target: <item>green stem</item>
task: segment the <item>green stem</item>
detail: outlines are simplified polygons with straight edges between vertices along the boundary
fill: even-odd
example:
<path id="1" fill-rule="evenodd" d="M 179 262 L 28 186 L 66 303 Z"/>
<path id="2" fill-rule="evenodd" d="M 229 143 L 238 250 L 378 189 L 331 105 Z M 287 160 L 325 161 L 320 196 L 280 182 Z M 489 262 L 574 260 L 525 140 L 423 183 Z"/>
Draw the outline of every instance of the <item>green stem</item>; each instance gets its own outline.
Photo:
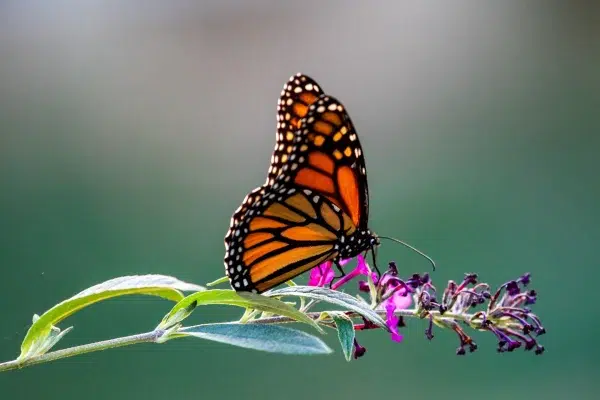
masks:
<path id="1" fill-rule="evenodd" d="M 82 354 L 120 347 L 141 343 L 156 343 L 165 331 L 160 330 L 150 332 L 122 337 L 63 349 L 32 357 L 23 361 L 16 360 L 0 363 L 0 372 L 23 368 L 34 365 L 53 361 Z"/>

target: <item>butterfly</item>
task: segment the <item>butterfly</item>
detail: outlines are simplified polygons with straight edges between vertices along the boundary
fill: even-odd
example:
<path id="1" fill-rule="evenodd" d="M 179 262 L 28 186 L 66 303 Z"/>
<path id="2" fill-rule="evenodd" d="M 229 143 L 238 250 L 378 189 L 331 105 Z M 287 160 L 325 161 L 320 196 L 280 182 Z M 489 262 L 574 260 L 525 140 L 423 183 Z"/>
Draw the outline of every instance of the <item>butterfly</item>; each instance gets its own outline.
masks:
<path id="1" fill-rule="evenodd" d="M 326 261 L 333 261 L 339 268 L 339 261 L 371 251 L 379 244 L 379 239 L 368 227 L 369 196 L 364 155 L 354 126 L 344 106 L 334 97 L 323 93 L 322 89 L 311 77 L 297 73 L 285 84 L 278 101 L 276 142 L 266 180 L 264 184 L 250 192 L 232 216 L 229 229 L 225 237 L 225 269 L 233 290 L 261 293 L 289 280 Z"/>

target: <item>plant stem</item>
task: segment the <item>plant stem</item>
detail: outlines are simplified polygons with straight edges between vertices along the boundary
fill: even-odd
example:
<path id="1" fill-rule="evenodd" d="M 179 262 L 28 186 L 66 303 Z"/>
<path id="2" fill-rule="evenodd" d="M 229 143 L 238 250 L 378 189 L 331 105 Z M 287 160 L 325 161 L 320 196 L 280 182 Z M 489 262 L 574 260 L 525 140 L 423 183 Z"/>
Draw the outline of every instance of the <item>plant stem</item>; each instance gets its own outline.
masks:
<path id="1" fill-rule="evenodd" d="M 432 315 L 435 320 L 441 320 L 445 319 L 468 322 L 474 314 L 454 314 L 447 312 L 442 315 L 437 310 L 432 310 L 427 312 Z M 296 320 L 286 317 L 275 316 L 273 317 L 262 318 L 249 321 L 246 323 L 267 324 L 286 323 L 297 322 Z M 420 318 L 416 309 L 406 309 L 404 310 L 395 310 L 395 316 L 412 317 Z M 319 317 L 321 313 L 319 312 L 306 313 L 311 318 L 315 319 Z M 385 311 L 379 310 L 376 312 L 381 316 L 385 318 L 386 314 Z M 348 314 L 351 317 L 355 317 L 360 316 L 356 313 L 353 312 Z M 480 319 L 476 318 L 474 322 L 476 322 Z"/>
<path id="2" fill-rule="evenodd" d="M 50 352 L 23 360 L 16 360 L 0 363 L 0 372 L 23 368 L 34 365 L 53 361 L 78 355 L 141 343 L 159 343 L 159 339 L 165 334 L 165 330 L 156 330 L 150 332 L 138 334 L 92 343 Z M 454 314 L 446 312 L 442 315 L 437 311 L 429 311 L 434 320 L 449 320 L 471 322 L 472 327 L 476 329 L 480 318 L 471 319 L 474 314 Z M 272 324 L 298 322 L 292 318 L 279 316 L 281 317 L 269 317 L 256 319 L 248 321 L 247 323 L 261 324 Z M 418 309 L 408 309 L 406 310 L 398 310 L 394 313 L 398 316 L 420 318 Z M 311 312 L 306 314 L 313 319 L 317 319 L 322 314 L 319 312 Z M 385 311 L 379 309 L 378 313 L 385 318 Z M 185 336 L 172 335 L 168 339 L 172 339 Z M 358 317 L 357 313 L 351 313 L 349 316 Z"/>
<path id="3" fill-rule="evenodd" d="M 141 343 L 154 343 L 166 332 L 162 330 L 155 330 L 155 331 L 123 337 L 92 343 L 55 351 L 30 358 L 22 361 L 16 360 L 0 363 L 0 372 L 23 368 L 37 364 L 44 363 L 78 355 L 93 352 Z"/>

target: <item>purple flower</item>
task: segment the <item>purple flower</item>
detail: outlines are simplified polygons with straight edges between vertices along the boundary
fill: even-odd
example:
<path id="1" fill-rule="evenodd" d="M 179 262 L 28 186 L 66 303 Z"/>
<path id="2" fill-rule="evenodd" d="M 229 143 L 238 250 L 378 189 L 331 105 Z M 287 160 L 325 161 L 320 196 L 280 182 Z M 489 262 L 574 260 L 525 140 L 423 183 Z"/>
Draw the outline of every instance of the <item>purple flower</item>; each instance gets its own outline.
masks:
<path id="1" fill-rule="evenodd" d="M 323 287 L 331 283 L 335 276 L 335 272 L 333 266 L 333 261 L 327 261 L 313 268 L 310 273 L 308 282 L 308 286 L 312 286 Z M 346 265 L 352 259 L 344 259 L 340 261 L 340 266 Z M 332 285 L 332 289 L 336 289 L 341 285 L 337 282 Z"/>
<path id="2" fill-rule="evenodd" d="M 313 286 L 322 287 L 330 283 L 333 279 L 335 274 L 333 270 L 331 261 L 327 261 L 315 267 L 311 270 L 308 282 L 308 286 Z"/>
<path id="3" fill-rule="evenodd" d="M 398 329 L 401 320 L 395 315 L 395 311 L 409 308 L 412 303 L 412 299 L 409 293 L 409 288 L 405 285 L 401 284 L 400 281 L 391 274 L 385 273 L 378 286 L 384 289 L 385 296 L 389 296 L 382 304 L 386 311 L 386 323 L 391 332 L 391 337 L 393 341 L 400 342 L 403 338 Z M 385 291 L 386 285 L 389 289 Z"/>
<path id="4" fill-rule="evenodd" d="M 367 349 L 359 344 L 357 340 L 355 338 L 354 341 L 354 348 L 353 355 L 354 359 L 357 359 L 361 357 L 366 353 Z"/>
<path id="5" fill-rule="evenodd" d="M 391 302 L 386 302 L 385 307 L 387 316 L 386 323 L 391 332 L 391 339 L 396 342 L 401 342 L 403 338 L 401 334 L 399 333 L 398 329 L 399 319 L 394 313 L 396 309 L 394 304 Z"/>
<path id="6" fill-rule="evenodd" d="M 371 277 L 378 290 L 385 300 L 380 305 L 386 312 L 386 323 L 391 333 L 391 337 L 393 341 L 400 342 L 403 338 L 398 330 L 401 319 L 394 314 L 398 310 L 409 308 L 412 304 L 411 287 L 397 277 L 398 273 L 395 264 L 391 263 L 388 271 L 382 275 L 381 279 L 375 272 L 373 272 L 363 256 L 360 255 L 356 257 L 357 261 L 356 267 L 331 285 L 331 289 L 337 290 L 355 278 L 359 276 Z M 308 285 L 322 287 L 329 284 L 333 281 L 335 273 L 333 267 L 333 263 L 328 261 L 312 269 L 309 278 Z M 360 291 L 369 292 L 367 281 L 362 280 L 358 282 Z M 348 263 L 350 259 L 340 261 L 340 265 L 344 265 Z"/>
<path id="7" fill-rule="evenodd" d="M 396 342 L 400 342 L 403 338 L 398 329 L 402 325 L 401 318 L 395 315 L 395 311 L 409 308 L 412 303 L 412 298 L 409 294 L 413 291 L 409 285 L 397 277 L 398 271 L 395 263 L 391 262 L 387 271 L 382 275 L 381 279 L 374 273 L 372 273 L 373 282 L 377 285 L 377 290 L 385 300 L 380 304 L 386 310 L 386 324 L 391 333 L 391 339 Z M 369 291 L 367 283 L 362 280 L 359 284 L 359 290 L 364 291 Z"/>
<path id="8" fill-rule="evenodd" d="M 357 266 L 351 271 L 345 275 L 341 277 L 338 281 L 333 284 L 331 288 L 334 290 L 336 290 L 353 279 L 360 275 L 368 276 L 371 271 L 366 261 L 362 255 L 357 255 Z M 350 261 L 350 259 L 346 259 L 339 264 L 344 265 Z"/>

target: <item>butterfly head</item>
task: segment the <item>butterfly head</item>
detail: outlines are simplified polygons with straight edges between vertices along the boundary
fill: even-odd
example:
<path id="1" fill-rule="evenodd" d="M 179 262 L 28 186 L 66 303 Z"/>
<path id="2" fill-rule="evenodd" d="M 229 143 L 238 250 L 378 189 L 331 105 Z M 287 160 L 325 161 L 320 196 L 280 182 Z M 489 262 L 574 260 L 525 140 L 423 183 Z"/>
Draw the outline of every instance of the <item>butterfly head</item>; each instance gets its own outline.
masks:
<path id="1" fill-rule="evenodd" d="M 356 256 L 366 250 L 372 250 L 380 245 L 379 237 L 370 230 L 366 229 L 361 230 L 357 229 L 354 233 L 348 236 L 340 238 L 339 243 L 340 253 L 339 257 L 343 259 L 346 258 L 351 258 Z"/>

